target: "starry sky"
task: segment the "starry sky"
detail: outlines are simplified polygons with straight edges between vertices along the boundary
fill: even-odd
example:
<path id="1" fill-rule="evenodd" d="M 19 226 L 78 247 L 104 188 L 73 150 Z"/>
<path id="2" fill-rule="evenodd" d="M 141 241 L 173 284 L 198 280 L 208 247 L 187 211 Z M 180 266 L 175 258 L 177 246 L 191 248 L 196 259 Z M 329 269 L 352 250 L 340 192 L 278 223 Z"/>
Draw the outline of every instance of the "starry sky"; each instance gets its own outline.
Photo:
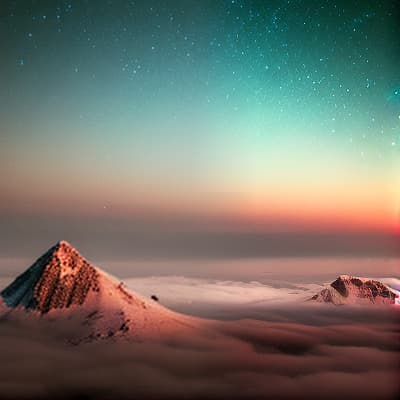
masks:
<path id="1" fill-rule="evenodd" d="M 210 240 L 217 231 L 226 249 L 239 241 L 254 242 L 254 235 L 268 234 L 283 249 L 286 236 L 325 235 L 391 235 L 399 230 L 400 184 L 400 11 L 395 1 L 266 1 L 171 1 L 77 1 L 5 0 L 0 5 L 1 62 L 0 67 L 0 203 L 2 250 L 4 254 L 20 239 L 45 243 L 58 240 L 61 234 L 66 240 L 86 243 L 101 234 L 104 242 L 112 238 L 148 236 L 145 247 L 167 232 L 179 243 L 184 233 Z M 251 236 L 231 239 L 232 233 Z"/>

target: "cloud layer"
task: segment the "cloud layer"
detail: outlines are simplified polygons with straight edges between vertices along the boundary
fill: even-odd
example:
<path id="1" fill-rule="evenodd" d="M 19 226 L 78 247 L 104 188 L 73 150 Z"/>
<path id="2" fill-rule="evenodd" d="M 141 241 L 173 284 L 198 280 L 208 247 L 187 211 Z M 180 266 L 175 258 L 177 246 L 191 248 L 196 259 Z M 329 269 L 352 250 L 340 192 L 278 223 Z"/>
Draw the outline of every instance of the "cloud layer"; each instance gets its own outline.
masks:
<path id="1" fill-rule="evenodd" d="M 270 320 L 210 321 L 208 330 L 194 337 L 175 337 L 151 343 L 103 342 L 74 347 L 61 345 L 52 338 L 63 333 L 64 327 L 60 326 L 58 332 L 44 332 L 37 327 L 27 327 L 4 321 L 0 325 L 0 348 L 2 359 L 0 366 L 0 395 L 1 399 L 43 398 L 128 399 L 132 398 L 151 399 L 256 399 L 260 398 L 333 399 L 392 399 L 398 394 L 399 351 L 398 340 L 399 336 L 398 311 L 394 308 L 335 308 L 324 305 L 307 305 L 299 307 L 283 308 L 278 321 L 277 310 L 266 310 L 264 318 Z"/>
<path id="2" fill-rule="evenodd" d="M 179 312 L 201 317 L 226 320 L 232 320 L 240 318 L 251 318 L 270 321 L 294 321 L 305 322 L 299 317 L 298 304 L 307 300 L 327 286 L 333 281 L 334 277 L 328 282 L 304 283 L 289 282 L 284 280 L 270 280 L 269 285 L 256 281 L 245 282 L 241 281 L 192 278 L 180 276 L 155 276 L 147 277 L 126 279 L 125 283 L 132 290 L 139 293 L 148 298 L 155 294 L 162 304 Z M 385 283 L 396 290 L 400 288 L 399 280 L 395 278 L 381 278 L 376 279 Z M 333 308 L 324 308 L 329 311 L 330 317 L 335 316 L 337 311 Z M 307 317 L 306 322 L 316 323 L 309 318 L 315 313 L 304 313 Z M 346 313 L 342 309 L 340 313 Z"/>

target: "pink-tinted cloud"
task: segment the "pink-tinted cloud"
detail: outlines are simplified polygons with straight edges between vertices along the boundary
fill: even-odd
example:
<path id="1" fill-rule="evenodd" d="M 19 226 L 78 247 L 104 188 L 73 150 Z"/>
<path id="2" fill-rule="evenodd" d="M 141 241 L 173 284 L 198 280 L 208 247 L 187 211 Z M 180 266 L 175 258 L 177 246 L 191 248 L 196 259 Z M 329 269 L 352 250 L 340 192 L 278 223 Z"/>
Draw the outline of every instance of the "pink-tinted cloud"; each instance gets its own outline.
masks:
<path id="1" fill-rule="evenodd" d="M 2 361 L 0 365 L 0 393 L 2 399 L 61 398 L 115 399 L 146 398 L 157 399 L 257 399 L 261 398 L 326 399 L 393 399 L 399 392 L 398 382 L 399 362 L 399 327 L 396 314 L 378 309 L 352 309 L 350 314 L 344 309 L 336 314 L 334 324 L 326 323 L 324 307 L 297 308 L 298 315 L 314 310 L 317 320 L 312 323 L 298 321 L 278 322 L 249 320 L 233 321 L 210 321 L 208 333 L 192 337 L 176 337 L 151 343 L 135 342 L 103 342 L 72 347 L 61 345 L 52 339 L 55 333 L 13 324 L 3 321 L 0 327 Z M 64 327 L 60 325 L 58 334 L 63 333 Z"/>

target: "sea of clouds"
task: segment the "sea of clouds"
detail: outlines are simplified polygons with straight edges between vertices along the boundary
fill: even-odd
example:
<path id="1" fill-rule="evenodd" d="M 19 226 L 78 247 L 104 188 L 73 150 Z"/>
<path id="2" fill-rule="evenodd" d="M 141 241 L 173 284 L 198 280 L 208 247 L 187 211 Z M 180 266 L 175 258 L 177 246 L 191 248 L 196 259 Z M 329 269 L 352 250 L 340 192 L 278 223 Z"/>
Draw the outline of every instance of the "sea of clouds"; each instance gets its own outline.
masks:
<path id="1" fill-rule="evenodd" d="M 68 321 L 58 325 L 49 333 L 40 323 L 30 324 L 7 320 L 0 321 L 0 399 L 66 399 L 71 398 L 105 400 L 124 399 L 304 399 L 394 399 L 399 393 L 399 310 L 395 307 L 382 306 L 360 307 L 337 307 L 324 304 L 298 302 L 290 304 L 275 303 L 257 310 L 257 319 L 243 316 L 241 307 L 235 317 L 235 305 L 230 308 L 228 320 L 208 321 L 208 329 L 193 336 L 178 335 L 154 341 L 134 342 L 108 340 L 76 346 L 67 345 L 61 340 L 68 330 L 79 329 L 68 325 Z"/>
<path id="2" fill-rule="evenodd" d="M 68 399 L 72 398 L 100 400 L 131 399 L 324 399 L 356 399 L 387 400 L 397 398 L 400 392 L 398 379 L 400 367 L 400 308 L 393 306 L 336 306 L 306 301 L 322 287 L 324 282 L 305 284 L 277 281 L 267 285 L 256 281 L 249 282 L 191 278 L 179 276 L 134 277 L 124 281 L 128 287 L 148 298 L 155 293 L 161 303 L 178 311 L 209 319 L 206 329 L 193 336 L 181 335 L 150 341 L 105 340 L 74 346 L 66 344 L 63 339 L 69 332 L 80 328 L 70 325 L 67 321 L 54 325 L 50 332 L 40 321 L 0 320 L 0 398 L 5 400 L 34 399 Z M 398 289 L 400 280 L 389 277 L 385 282 Z"/>

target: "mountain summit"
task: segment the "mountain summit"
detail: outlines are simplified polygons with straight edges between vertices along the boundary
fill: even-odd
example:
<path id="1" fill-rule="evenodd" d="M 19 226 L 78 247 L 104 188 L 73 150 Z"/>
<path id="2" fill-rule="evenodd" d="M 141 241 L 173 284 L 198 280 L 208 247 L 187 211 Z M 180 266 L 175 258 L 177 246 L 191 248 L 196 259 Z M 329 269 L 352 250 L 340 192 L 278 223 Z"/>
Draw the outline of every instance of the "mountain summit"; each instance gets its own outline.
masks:
<path id="1" fill-rule="evenodd" d="M 395 291 L 386 285 L 379 281 L 367 278 L 356 277 L 347 275 L 341 275 L 327 287 L 322 290 L 310 299 L 320 302 L 331 303 L 338 305 L 345 304 L 360 304 L 364 303 L 383 304 L 395 304 L 395 300 L 398 295 Z"/>
<path id="2" fill-rule="evenodd" d="M 5 309 L 4 316 L 17 318 L 22 321 L 38 319 L 34 316 L 40 316 L 43 323 L 55 323 L 63 320 L 62 326 L 73 336 L 68 338 L 75 342 L 88 341 L 94 339 L 121 336 L 147 339 L 161 335 L 168 335 L 194 328 L 199 325 L 196 319 L 173 312 L 160 305 L 155 301 L 143 297 L 128 290 L 124 284 L 84 259 L 75 248 L 65 241 L 61 241 L 52 247 L 0 293 Z"/>
<path id="3" fill-rule="evenodd" d="M 22 306 L 27 309 L 31 309 L 36 310 L 43 314 L 48 312 L 53 309 L 62 308 L 67 308 L 73 305 L 82 305 L 85 301 L 90 291 L 99 292 L 99 287 L 98 282 L 99 274 L 96 268 L 87 261 L 66 241 L 60 241 L 42 256 L 27 270 L 5 289 L 1 293 L 5 303 L 10 307 Z"/>

